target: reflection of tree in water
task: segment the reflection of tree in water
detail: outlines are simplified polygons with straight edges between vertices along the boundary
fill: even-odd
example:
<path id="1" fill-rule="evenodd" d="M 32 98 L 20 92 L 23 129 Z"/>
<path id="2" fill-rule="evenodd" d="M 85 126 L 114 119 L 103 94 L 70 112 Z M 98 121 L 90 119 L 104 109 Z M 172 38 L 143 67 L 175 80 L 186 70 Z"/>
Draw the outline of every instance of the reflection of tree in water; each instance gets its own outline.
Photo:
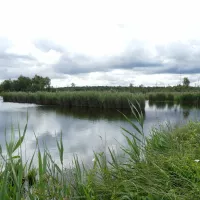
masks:
<path id="1" fill-rule="evenodd" d="M 170 102 L 167 102 L 168 109 L 172 109 L 174 106 L 175 105 L 173 101 L 168 101 Z"/>
<path id="2" fill-rule="evenodd" d="M 166 107 L 167 103 L 166 102 L 158 101 L 160 102 L 156 101 L 155 102 L 149 101 L 149 107 L 153 107 L 154 106 L 159 109 L 164 109 Z"/>
<path id="3" fill-rule="evenodd" d="M 188 110 L 183 110 L 183 115 L 184 119 L 187 119 L 190 113 L 190 111 Z"/>
<path id="4" fill-rule="evenodd" d="M 37 108 L 40 110 L 44 110 L 46 113 L 49 109 L 49 111 L 55 111 L 57 114 L 62 115 L 72 116 L 76 118 L 82 119 L 97 120 L 102 119 L 106 119 L 111 121 L 116 120 L 126 121 L 125 116 L 124 118 L 123 114 L 127 116 L 129 118 L 133 119 L 135 118 L 131 111 L 131 109 L 128 109 L 120 110 L 120 112 L 116 109 L 109 109 L 105 110 L 94 108 L 80 108 L 76 107 L 72 108 L 68 108 L 57 106 L 42 106 Z M 145 118 L 145 110 L 142 110 L 142 112 Z"/>
<path id="5" fill-rule="evenodd" d="M 154 101 L 156 102 L 150 101 L 149 102 L 149 107 L 151 107 L 156 106 L 154 107 L 162 109 L 166 108 L 166 105 L 168 109 L 170 109 L 174 108 L 175 105 L 173 101 L 162 102 L 160 101 L 158 102 Z"/>
<path id="6" fill-rule="evenodd" d="M 148 101 L 149 107 L 153 107 L 154 106 L 154 102 L 150 101 Z"/>
<path id="7" fill-rule="evenodd" d="M 175 113 L 180 110 L 180 108 L 178 104 L 175 104 L 174 107 L 174 111 Z"/>
<path id="8" fill-rule="evenodd" d="M 157 108 L 163 109 L 166 108 L 167 103 L 165 102 L 156 102 L 155 104 Z"/>

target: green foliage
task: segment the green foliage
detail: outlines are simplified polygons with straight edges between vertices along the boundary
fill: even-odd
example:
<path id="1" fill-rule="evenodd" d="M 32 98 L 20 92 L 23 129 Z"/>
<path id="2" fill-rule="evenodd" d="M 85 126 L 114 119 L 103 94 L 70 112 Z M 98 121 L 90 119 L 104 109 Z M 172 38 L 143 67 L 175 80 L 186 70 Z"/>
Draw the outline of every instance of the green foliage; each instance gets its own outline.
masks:
<path id="1" fill-rule="evenodd" d="M 148 100 L 151 101 L 166 101 L 167 99 L 167 94 L 165 93 L 150 93 L 148 96 Z"/>
<path id="2" fill-rule="evenodd" d="M 20 75 L 17 80 L 6 80 L 1 83 L 0 87 L 3 92 L 12 91 L 34 91 L 32 92 L 38 91 L 42 91 L 50 88 L 50 82 L 51 80 L 47 77 L 44 78 L 40 76 L 36 75 L 31 79 L 32 78 L 27 77 Z"/>
<path id="3" fill-rule="evenodd" d="M 64 91 L 102 91 L 100 92 L 107 91 L 123 92 L 140 93 L 144 94 L 153 93 L 166 93 L 185 92 L 200 92 L 200 87 L 186 87 L 181 85 L 171 86 L 162 87 L 158 86 L 154 87 L 140 85 L 138 86 L 133 86 L 132 84 L 132 87 L 128 86 L 129 87 L 123 86 L 82 86 L 70 87 L 72 86 L 65 87 L 51 88 L 52 93 L 53 92 Z"/>
<path id="4" fill-rule="evenodd" d="M 10 80 L 5 80 L 1 85 L 2 92 L 3 91 L 12 91 L 12 87 L 13 89 L 12 85 L 12 81 Z"/>
<path id="5" fill-rule="evenodd" d="M 174 92 L 172 93 L 149 93 L 146 98 L 147 99 L 149 100 L 150 104 L 154 102 L 170 102 L 179 103 L 185 105 L 189 104 L 194 105 L 199 105 L 200 101 L 199 102 L 200 97 L 200 93 L 198 92 L 184 92 L 180 93 L 178 92 Z"/>
<path id="6" fill-rule="evenodd" d="M 37 91 L 41 91 L 47 88 L 50 88 L 50 79 L 47 77 L 44 78 L 40 76 L 36 75 L 32 78 L 32 85 L 29 91 L 35 91 L 33 92 Z"/>
<path id="7" fill-rule="evenodd" d="M 199 105 L 200 101 L 199 102 L 200 97 L 200 93 L 196 93 L 198 92 L 194 93 L 190 92 L 190 93 L 188 92 L 186 93 L 182 93 L 178 95 L 177 95 L 174 97 L 176 102 L 180 103 L 184 105 L 185 103 L 185 105 L 190 104 L 195 105 Z"/>
<path id="8" fill-rule="evenodd" d="M 186 77 L 184 77 L 183 80 L 183 86 L 188 87 L 190 83 L 189 79 Z"/>
<path id="9" fill-rule="evenodd" d="M 144 111 L 145 102 L 144 95 L 139 94 L 135 94 L 122 92 L 123 93 L 117 92 L 101 92 L 90 91 L 86 92 L 38 92 L 34 93 L 16 92 L 4 93 L 2 94 L 4 101 L 7 101 L 23 103 L 34 103 L 44 105 L 59 105 L 67 107 L 83 107 L 90 108 L 111 109 L 129 109 L 129 105 L 128 100 L 132 101 L 137 100 L 139 103 L 143 111 Z"/>
<path id="10" fill-rule="evenodd" d="M 181 104 L 184 105 L 190 104 L 196 106 L 200 104 L 200 92 L 171 92 L 167 93 L 159 92 L 151 92 L 146 94 L 126 92 L 106 91 L 70 91 L 66 92 L 61 92 L 2 92 L 1 95 L 4 101 L 10 102 L 29 103 L 34 103 L 44 105 L 59 105 L 64 106 L 70 108 L 78 107 L 87 108 L 112 109 L 129 109 L 129 105 L 127 100 L 134 102 L 134 100 L 137 100 L 144 112 L 145 103 L 145 99 L 149 101 L 150 105 L 157 102 L 163 103 L 162 102 Z"/>

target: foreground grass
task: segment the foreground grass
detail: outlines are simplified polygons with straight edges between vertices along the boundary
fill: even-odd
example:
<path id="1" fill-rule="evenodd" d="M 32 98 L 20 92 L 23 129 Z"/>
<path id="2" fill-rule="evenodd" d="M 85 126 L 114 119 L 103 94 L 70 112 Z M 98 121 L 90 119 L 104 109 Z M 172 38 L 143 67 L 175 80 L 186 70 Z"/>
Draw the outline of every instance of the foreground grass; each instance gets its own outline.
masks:
<path id="1" fill-rule="evenodd" d="M 44 105 L 59 105 L 69 107 L 82 107 L 106 109 L 129 109 L 129 105 L 127 99 L 131 101 L 135 101 L 139 102 L 141 108 L 144 110 L 145 104 L 145 100 L 144 95 L 138 94 L 134 94 L 127 92 L 112 92 L 106 91 L 102 92 L 92 91 L 76 91 L 74 92 L 38 92 L 34 93 L 18 92 L 14 92 L 2 93 L 3 99 L 6 102 L 30 103 L 34 103 Z M 137 106 L 137 104 L 134 105 Z"/>
<path id="2" fill-rule="evenodd" d="M 137 126 L 127 119 L 132 124 L 133 132 L 128 130 L 123 129 L 123 134 L 127 141 L 127 147 L 121 147 L 123 153 L 119 155 L 115 152 L 109 149 L 109 156 L 104 152 L 93 153 L 95 160 L 92 167 L 87 168 L 81 164 L 75 156 L 72 169 L 65 170 L 63 160 L 64 147 L 62 141 L 62 137 L 56 141 L 60 158 L 60 163 L 55 163 L 47 148 L 42 153 L 37 145 L 37 152 L 25 164 L 21 157 L 21 145 L 23 142 L 27 126 L 25 126 L 24 132 L 19 134 L 19 138 L 17 141 L 13 140 L 6 142 L 6 154 L 0 153 L 2 159 L 0 171 L 0 199 L 14 199 L 18 200 L 25 199 L 38 199 L 42 200 L 51 199 L 60 199 L 64 200 L 71 199 L 86 199 L 90 200 L 99 199 L 105 200 L 110 199 L 117 199 L 160 200 L 160 199 L 167 200 L 174 199 L 178 200 L 185 199 L 200 199 L 200 122 L 192 122 L 180 127 L 162 126 L 152 129 L 151 137 L 144 138 L 143 127 L 144 118 L 141 113 L 134 114 L 137 118 L 139 126 Z M 38 162 L 36 168 L 33 166 L 32 161 L 35 156 Z M 135 112 L 135 106 L 131 105 L 132 111 Z"/>

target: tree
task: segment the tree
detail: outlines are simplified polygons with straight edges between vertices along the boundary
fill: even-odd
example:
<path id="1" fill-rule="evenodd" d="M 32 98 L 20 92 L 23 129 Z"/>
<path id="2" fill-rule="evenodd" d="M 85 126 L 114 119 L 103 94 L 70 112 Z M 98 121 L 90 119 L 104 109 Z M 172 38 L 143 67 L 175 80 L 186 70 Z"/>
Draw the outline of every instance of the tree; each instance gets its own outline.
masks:
<path id="1" fill-rule="evenodd" d="M 71 83 L 71 87 L 75 87 L 76 86 L 75 83 Z"/>
<path id="2" fill-rule="evenodd" d="M 44 78 L 40 76 L 36 75 L 32 78 L 32 91 L 40 91 L 50 88 L 50 84 L 51 82 L 50 78 L 46 77 Z"/>
<path id="3" fill-rule="evenodd" d="M 189 79 L 186 77 L 184 77 L 183 80 L 183 86 L 188 87 L 190 83 Z"/>
<path id="4" fill-rule="evenodd" d="M 1 83 L 1 87 L 3 91 L 12 91 L 12 82 L 9 78 L 9 80 L 6 80 Z"/>
<path id="5" fill-rule="evenodd" d="M 22 76 L 22 75 L 18 77 L 17 81 L 14 82 L 13 80 L 13 84 L 15 87 L 19 87 L 14 89 L 16 90 L 14 91 L 26 91 L 30 90 L 31 84 L 32 84 L 32 80 L 28 77 Z"/>
<path id="6" fill-rule="evenodd" d="M 0 91 L 34 91 L 32 92 L 39 91 L 50 90 L 51 81 L 49 77 L 44 77 L 36 75 L 31 79 L 31 78 L 20 75 L 17 80 L 11 80 L 11 79 L 3 81 L 0 85 Z"/>

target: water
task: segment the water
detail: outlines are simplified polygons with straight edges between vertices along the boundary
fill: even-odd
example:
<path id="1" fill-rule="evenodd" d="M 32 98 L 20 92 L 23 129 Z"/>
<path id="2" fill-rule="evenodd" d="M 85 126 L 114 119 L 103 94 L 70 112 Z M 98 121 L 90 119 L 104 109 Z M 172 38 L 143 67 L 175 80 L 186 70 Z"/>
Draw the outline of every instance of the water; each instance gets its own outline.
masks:
<path id="1" fill-rule="evenodd" d="M 119 149 L 119 144 L 126 145 L 125 137 L 121 133 L 122 131 L 120 127 L 123 127 L 133 132 L 133 130 L 120 113 L 114 110 L 103 112 L 99 110 L 92 109 L 88 110 L 80 110 L 79 108 L 71 110 L 58 107 L 52 107 L 40 106 L 32 104 L 4 103 L 0 98 L 0 140 L 3 150 L 5 149 L 5 127 L 7 127 L 7 137 L 10 136 L 11 123 L 17 136 L 18 124 L 22 131 L 27 121 L 27 113 L 28 115 L 28 127 L 24 144 L 23 149 L 26 159 L 29 159 L 35 150 L 36 142 L 35 135 L 37 136 L 41 150 L 45 144 L 48 148 L 56 161 L 59 157 L 56 145 L 56 137 L 59 137 L 62 130 L 65 153 L 64 155 L 65 165 L 68 165 L 72 160 L 74 155 L 78 155 L 86 164 L 90 164 L 93 158 L 93 151 L 101 151 L 108 147 L 112 148 L 115 150 Z M 186 107 L 182 107 L 179 105 L 158 103 L 160 104 L 153 105 L 146 102 L 145 111 L 145 122 L 144 129 L 147 136 L 153 125 L 154 126 L 159 126 L 159 124 L 167 123 L 169 122 L 178 124 L 183 123 L 190 119 L 199 119 L 200 111 L 198 108 Z M 126 114 L 134 120 L 128 111 Z"/>

